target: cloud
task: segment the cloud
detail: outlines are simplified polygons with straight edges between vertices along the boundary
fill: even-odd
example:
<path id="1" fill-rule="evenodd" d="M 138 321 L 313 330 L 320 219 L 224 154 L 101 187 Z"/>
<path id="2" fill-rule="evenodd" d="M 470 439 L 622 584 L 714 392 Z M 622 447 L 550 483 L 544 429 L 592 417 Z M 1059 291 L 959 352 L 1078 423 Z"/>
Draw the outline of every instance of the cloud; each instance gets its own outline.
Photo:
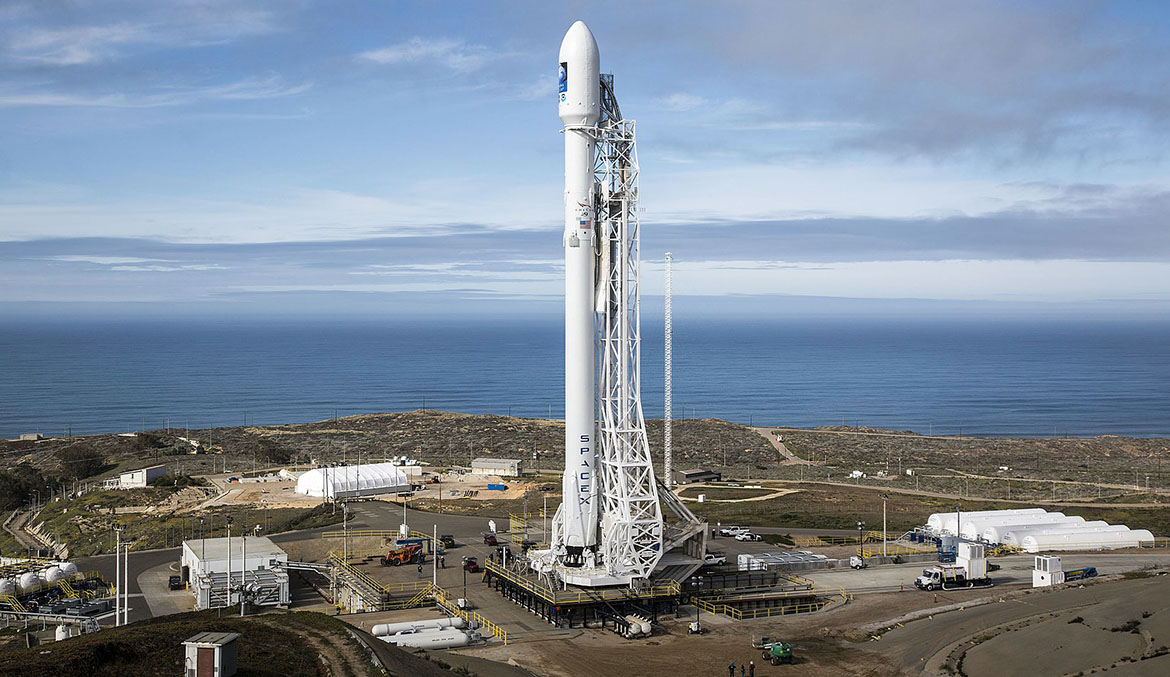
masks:
<path id="1" fill-rule="evenodd" d="M 102 265 L 113 265 L 128 264 L 147 263 L 161 260 L 149 258 L 118 256 L 84 255 L 58 255 L 45 257 L 48 260 L 64 262 L 69 262 L 90 263 Z"/>
<path id="2" fill-rule="evenodd" d="M 127 272 L 170 272 L 193 271 L 222 270 L 227 270 L 227 267 L 215 264 L 183 264 L 181 265 L 160 265 L 138 266 L 122 265 L 110 267 L 110 271 Z"/>
<path id="3" fill-rule="evenodd" d="M 657 105 L 664 109 L 674 112 L 686 112 L 707 104 L 707 99 L 697 95 L 684 92 L 676 92 L 658 100 Z"/>
<path id="4" fill-rule="evenodd" d="M 134 18 L 100 23 L 75 24 L 72 15 L 61 16 L 55 25 L 50 25 L 57 17 L 47 10 L 38 14 L 30 11 L 14 12 L 17 21 L 10 24 L 3 50 L 15 61 L 47 66 L 71 67 L 119 59 L 135 48 L 189 48 L 221 44 L 246 37 L 265 34 L 278 30 L 274 14 L 266 9 L 228 0 L 189 0 L 185 2 L 161 3 L 145 3 L 129 12 Z M 91 10 L 90 16 L 101 13 Z"/>
<path id="5" fill-rule="evenodd" d="M 174 260 L 128 256 L 109 256 L 90 254 L 43 256 L 45 260 L 69 263 L 89 263 L 107 267 L 106 270 L 118 272 L 170 272 L 191 271 L 225 270 L 229 268 L 220 264 L 200 263 L 182 263 Z"/>
<path id="6" fill-rule="evenodd" d="M 80 107 L 142 109 L 190 105 L 203 101 L 253 101 L 294 96 L 306 92 L 312 87 L 312 83 L 286 84 L 280 76 L 272 74 L 263 77 L 252 77 L 220 84 L 197 86 L 175 86 L 147 93 L 79 93 L 60 91 L 17 89 L 0 87 L 0 107 Z"/>
<path id="7" fill-rule="evenodd" d="M 1123 152 L 1140 153 L 1131 140 L 1134 129 L 1167 131 L 1170 122 L 1170 58 L 1165 41 L 1152 26 L 1138 22 L 1130 12 L 1114 12 L 1109 4 L 1083 0 L 1054 4 L 901 2 L 893 4 L 854 1 L 828 3 L 807 1 L 742 4 L 733 18 L 713 23 L 697 49 L 706 50 L 718 71 L 749 78 L 754 91 L 774 93 L 770 105 L 774 118 L 846 120 L 867 124 L 831 146 L 838 152 L 853 150 L 907 157 L 954 158 L 993 158 L 998 162 L 1029 162 L 1052 156 L 1088 158 Z"/>
<path id="8" fill-rule="evenodd" d="M 481 69 L 487 64 L 505 55 L 483 45 L 469 44 L 460 39 L 414 37 L 404 42 L 377 49 L 362 52 L 357 55 L 358 59 L 382 65 L 400 65 L 409 64 L 438 65 L 457 72 L 469 72 Z"/>

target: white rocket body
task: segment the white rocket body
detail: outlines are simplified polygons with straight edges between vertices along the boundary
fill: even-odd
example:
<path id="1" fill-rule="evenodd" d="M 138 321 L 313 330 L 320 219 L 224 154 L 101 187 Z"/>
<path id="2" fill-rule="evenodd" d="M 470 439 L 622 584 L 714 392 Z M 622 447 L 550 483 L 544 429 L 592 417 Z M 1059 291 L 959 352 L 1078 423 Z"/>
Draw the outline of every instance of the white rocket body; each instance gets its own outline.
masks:
<path id="1" fill-rule="evenodd" d="M 597 487 L 600 471 L 597 465 L 596 448 L 594 374 L 595 366 L 594 289 L 595 285 L 596 211 L 593 196 L 595 141 L 586 128 L 597 126 L 600 117 L 599 55 L 596 40 L 584 23 L 578 21 L 572 25 L 564 37 L 559 54 L 558 113 L 565 126 L 565 226 L 563 240 L 565 260 L 565 470 L 563 478 L 562 543 L 570 549 L 593 548 L 598 544 L 599 498 Z"/>

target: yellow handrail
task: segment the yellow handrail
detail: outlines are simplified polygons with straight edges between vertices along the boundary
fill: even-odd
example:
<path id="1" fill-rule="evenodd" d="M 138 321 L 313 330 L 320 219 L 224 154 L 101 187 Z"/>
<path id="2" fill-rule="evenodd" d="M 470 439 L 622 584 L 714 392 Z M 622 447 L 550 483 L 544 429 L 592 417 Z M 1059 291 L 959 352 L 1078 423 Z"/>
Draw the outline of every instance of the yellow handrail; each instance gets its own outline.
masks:
<path id="1" fill-rule="evenodd" d="M 7 595 L 0 598 L 0 602 L 3 602 L 9 605 L 13 611 L 20 612 L 22 613 L 28 611 L 15 596 Z"/>

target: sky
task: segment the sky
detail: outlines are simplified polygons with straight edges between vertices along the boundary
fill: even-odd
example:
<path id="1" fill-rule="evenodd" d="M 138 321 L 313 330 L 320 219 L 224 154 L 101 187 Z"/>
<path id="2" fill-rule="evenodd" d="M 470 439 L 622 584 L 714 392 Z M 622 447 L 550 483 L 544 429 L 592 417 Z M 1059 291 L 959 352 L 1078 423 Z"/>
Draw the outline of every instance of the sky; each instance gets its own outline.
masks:
<path id="1" fill-rule="evenodd" d="M 613 72 L 622 113 L 637 121 L 641 181 L 643 282 L 648 308 L 662 291 L 664 252 L 672 251 L 677 304 L 693 313 L 895 312 L 1120 314 L 1163 318 L 1170 305 L 1170 6 L 1157 2 L 795 2 L 399 2 L 388 0 L 104 0 L 0 0 L 0 314 L 185 314 L 558 313 L 562 297 L 563 143 L 556 111 L 557 50 L 567 26 L 582 18 L 598 38 L 603 72 Z"/>

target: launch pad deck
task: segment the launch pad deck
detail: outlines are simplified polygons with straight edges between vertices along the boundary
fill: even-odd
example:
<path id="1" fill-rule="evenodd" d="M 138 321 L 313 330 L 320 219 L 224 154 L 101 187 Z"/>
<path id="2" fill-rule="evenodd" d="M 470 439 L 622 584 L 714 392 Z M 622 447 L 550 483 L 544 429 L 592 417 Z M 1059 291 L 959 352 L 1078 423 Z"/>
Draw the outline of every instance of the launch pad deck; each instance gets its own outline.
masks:
<path id="1" fill-rule="evenodd" d="M 677 618 L 681 604 L 694 603 L 705 611 L 739 619 L 816 611 L 831 603 L 809 580 L 781 572 L 733 572 L 691 576 L 682 581 L 664 577 L 652 579 L 641 587 L 617 586 L 602 588 L 582 588 L 571 586 L 553 589 L 536 575 L 504 566 L 494 555 L 484 563 L 483 581 L 504 597 L 558 627 L 611 627 L 620 633 L 625 631 L 625 616 L 638 613 L 654 622 L 665 613 Z"/>

